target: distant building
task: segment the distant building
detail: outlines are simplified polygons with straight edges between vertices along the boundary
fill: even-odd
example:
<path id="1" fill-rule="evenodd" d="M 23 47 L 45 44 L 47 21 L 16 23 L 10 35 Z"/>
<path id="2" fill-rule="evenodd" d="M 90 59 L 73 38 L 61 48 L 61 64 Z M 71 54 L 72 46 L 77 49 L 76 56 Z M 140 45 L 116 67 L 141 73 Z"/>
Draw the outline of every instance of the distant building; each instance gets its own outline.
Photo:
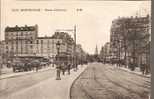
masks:
<path id="1" fill-rule="evenodd" d="M 106 42 L 108 43 L 105 43 L 104 48 L 104 57 L 106 62 L 110 62 L 110 42 Z"/>
<path id="2" fill-rule="evenodd" d="M 100 61 L 102 62 L 106 62 L 104 63 L 109 62 L 110 62 L 110 53 L 111 55 L 110 50 L 110 42 L 107 42 L 107 44 L 106 42 L 104 46 L 102 46 L 99 57 L 100 57 Z"/>
<path id="3" fill-rule="evenodd" d="M 98 56 L 98 51 L 97 44 L 95 50 L 95 55 Z"/>
<path id="4" fill-rule="evenodd" d="M 3 60 L 2 59 L 3 50 L 2 46 L 3 48 L 2 41 L 0 41 L 0 70 L 2 65 Z"/>
<path id="5" fill-rule="evenodd" d="M 101 62 L 104 62 L 105 56 L 105 50 L 104 46 L 102 46 L 100 52 L 99 57 Z"/>
<path id="6" fill-rule="evenodd" d="M 76 54 L 78 62 L 76 63 L 80 63 L 86 60 L 86 54 L 83 50 L 81 44 L 77 44 L 76 47 Z"/>
<path id="7" fill-rule="evenodd" d="M 0 52 L 1 62 L 3 63 L 7 62 L 6 61 L 9 57 L 9 55 L 5 53 L 5 41 L 3 40 L 4 41 L 0 41 Z"/>

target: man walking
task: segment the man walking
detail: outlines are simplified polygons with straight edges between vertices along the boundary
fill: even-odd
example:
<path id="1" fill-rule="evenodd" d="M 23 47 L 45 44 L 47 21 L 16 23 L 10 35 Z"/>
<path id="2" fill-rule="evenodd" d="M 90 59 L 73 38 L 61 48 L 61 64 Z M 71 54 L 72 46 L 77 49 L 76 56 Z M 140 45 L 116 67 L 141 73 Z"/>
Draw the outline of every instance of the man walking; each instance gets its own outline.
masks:
<path id="1" fill-rule="evenodd" d="M 70 75 L 70 71 L 71 65 L 72 64 L 68 63 L 68 75 Z"/>

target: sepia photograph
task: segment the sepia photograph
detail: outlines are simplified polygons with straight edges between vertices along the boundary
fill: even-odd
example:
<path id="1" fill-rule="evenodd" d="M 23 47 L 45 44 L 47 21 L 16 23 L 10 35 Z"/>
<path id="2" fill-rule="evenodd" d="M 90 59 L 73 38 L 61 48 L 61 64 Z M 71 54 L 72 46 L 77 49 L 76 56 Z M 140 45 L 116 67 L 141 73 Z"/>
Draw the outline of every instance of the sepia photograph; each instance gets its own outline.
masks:
<path id="1" fill-rule="evenodd" d="M 113 0 L 107 1 L 74 1 L 40 0 L 1 0 L 1 10 L 0 41 L 0 99 L 151 99 L 151 69 L 150 65 L 151 33 L 151 1 L 117 1 Z"/>

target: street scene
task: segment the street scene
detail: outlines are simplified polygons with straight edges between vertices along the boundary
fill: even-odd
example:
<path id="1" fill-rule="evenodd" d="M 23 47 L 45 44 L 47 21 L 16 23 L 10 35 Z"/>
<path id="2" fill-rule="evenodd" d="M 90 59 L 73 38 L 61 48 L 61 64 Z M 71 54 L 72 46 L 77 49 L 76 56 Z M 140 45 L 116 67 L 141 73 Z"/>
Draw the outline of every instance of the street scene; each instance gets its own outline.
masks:
<path id="1" fill-rule="evenodd" d="M 25 1 L 26 3 L 20 1 L 2 0 L 2 18 L 0 36 L 0 99 L 151 99 L 151 67 L 150 60 L 151 38 L 151 1 L 115 1 L 89 2 L 85 3 L 77 2 L 76 3 L 64 2 L 59 3 L 57 2 L 50 3 L 46 1 L 35 2 L 36 6 L 32 6 L 30 1 Z"/>

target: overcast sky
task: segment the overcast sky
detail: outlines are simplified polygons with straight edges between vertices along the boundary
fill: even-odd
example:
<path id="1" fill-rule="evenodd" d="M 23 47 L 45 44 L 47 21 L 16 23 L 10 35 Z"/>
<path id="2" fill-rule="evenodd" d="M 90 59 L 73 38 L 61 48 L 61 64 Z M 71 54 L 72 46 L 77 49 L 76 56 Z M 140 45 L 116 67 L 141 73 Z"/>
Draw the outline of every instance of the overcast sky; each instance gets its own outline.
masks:
<path id="1" fill-rule="evenodd" d="M 146 13 L 150 13 L 151 1 L 96 1 L 88 1 L 80 1 L 76 2 L 70 1 L 65 2 L 61 1 L 60 2 L 54 1 L 38 1 L 36 2 L 33 0 L 33 2 L 27 1 L 5 0 L 0 0 L 2 1 L 2 5 L 1 30 L 1 40 L 5 39 L 4 38 L 4 30 L 6 26 L 16 26 L 14 25 L 24 26 L 25 24 L 29 25 L 33 25 L 38 24 L 39 28 L 39 36 L 46 36 L 44 35 L 50 36 L 54 33 L 56 29 L 71 29 L 75 24 L 77 27 L 77 43 L 79 43 L 82 45 L 83 49 L 89 53 L 94 53 L 96 45 L 98 46 L 98 50 L 100 50 L 101 46 L 103 45 L 110 40 L 110 28 L 111 24 L 114 19 L 118 18 L 118 16 L 125 17 L 133 16 L 137 15 L 142 16 L 140 15 L 145 15 L 145 11 Z M 12 11 L 16 9 L 21 9 L 24 8 L 30 8 L 41 9 L 41 11 L 40 12 L 32 11 L 23 11 L 25 12 L 17 11 Z M 65 9 L 65 11 L 44 11 L 44 9 Z M 82 11 L 76 11 L 76 9 L 82 9 Z M 72 34 L 71 31 L 70 34 Z"/>

